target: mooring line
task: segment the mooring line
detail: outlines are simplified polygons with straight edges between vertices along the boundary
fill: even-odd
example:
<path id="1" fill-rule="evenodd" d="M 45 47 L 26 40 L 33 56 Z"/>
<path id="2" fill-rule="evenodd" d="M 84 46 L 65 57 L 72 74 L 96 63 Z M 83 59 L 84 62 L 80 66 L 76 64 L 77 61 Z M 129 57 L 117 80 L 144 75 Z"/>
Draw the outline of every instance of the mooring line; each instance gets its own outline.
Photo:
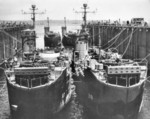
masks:
<path id="1" fill-rule="evenodd" d="M 150 83 L 150 80 L 146 80 L 146 81 Z"/>
<path id="2" fill-rule="evenodd" d="M 14 40 L 20 43 L 22 42 L 20 41 L 16 38 L 7 32 L 3 30 L 0 31 Z"/>
<path id="3" fill-rule="evenodd" d="M 1 89 L 0 92 L 0 94 L 5 87 L 6 85 L 6 82 Z"/>

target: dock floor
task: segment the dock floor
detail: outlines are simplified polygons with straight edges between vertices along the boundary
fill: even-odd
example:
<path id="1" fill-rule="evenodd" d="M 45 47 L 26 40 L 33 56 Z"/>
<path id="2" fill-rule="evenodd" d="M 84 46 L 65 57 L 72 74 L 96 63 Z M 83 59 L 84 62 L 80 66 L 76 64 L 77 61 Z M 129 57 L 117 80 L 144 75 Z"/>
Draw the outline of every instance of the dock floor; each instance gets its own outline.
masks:
<path id="1" fill-rule="evenodd" d="M 75 96 L 73 96 L 73 98 L 71 102 L 67 105 L 68 106 L 63 109 L 65 110 L 63 110 L 58 114 L 51 119 L 88 119 L 88 116 L 85 116 L 83 113 L 83 109 L 82 105 L 79 104 L 77 100 L 77 97 Z M 8 97 L 7 88 L 6 84 L 5 84 L 3 89 L 1 90 L 0 95 L 0 119 L 11 119 L 10 116 L 9 106 Z M 140 113 L 139 114 L 138 119 L 149 119 L 150 115 L 150 86 L 150 81 L 147 81 L 146 83 L 144 96 L 143 105 L 143 106 Z"/>

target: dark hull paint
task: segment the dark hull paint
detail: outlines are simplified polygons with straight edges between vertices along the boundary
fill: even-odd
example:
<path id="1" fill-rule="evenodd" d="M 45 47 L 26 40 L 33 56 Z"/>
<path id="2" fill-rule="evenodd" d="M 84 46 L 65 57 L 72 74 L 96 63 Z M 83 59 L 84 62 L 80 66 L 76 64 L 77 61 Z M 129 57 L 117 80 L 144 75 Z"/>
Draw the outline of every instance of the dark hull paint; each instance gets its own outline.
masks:
<path id="1" fill-rule="evenodd" d="M 54 83 L 50 84 L 43 85 L 42 87 L 38 87 L 30 89 L 21 87 L 18 85 L 19 86 L 14 85 L 7 80 L 8 93 L 9 97 L 9 101 L 12 119 L 50 119 L 53 114 L 57 112 L 59 109 L 61 103 L 63 100 L 66 104 L 66 97 L 68 93 L 69 84 L 66 83 L 69 78 L 69 75 L 67 79 L 66 74 L 66 70 L 64 70 L 62 74 Z M 16 110 L 11 106 L 13 105 L 17 105 L 18 107 Z M 62 98 L 63 93 L 65 93 L 65 96 Z"/>
<path id="2" fill-rule="evenodd" d="M 59 46 L 57 45 L 61 42 L 61 38 L 59 34 L 57 34 L 53 36 L 44 36 L 45 46 L 46 47 L 50 47 L 55 48 L 53 47 Z"/>
<path id="3" fill-rule="evenodd" d="M 95 115 L 101 119 L 136 119 L 138 115 L 139 110 L 141 105 L 143 95 L 144 87 L 144 82 L 141 83 L 141 84 L 134 86 L 136 87 L 126 88 L 113 86 L 106 83 L 101 82 L 97 80 L 97 79 L 92 73 L 89 69 L 88 69 L 84 71 L 84 73 L 85 77 L 84 77 L 80 75 L 79 78 L 81 81 L 75 83 L 76 87 L 76 91 L 79 97 L 82 104 L 86 107 L 87 107 L 90 112 L 92 112 L 93 115 Z"/>
<path id="4" fill-rule="evenodd" d="M 65 36 L 63 36 L 62 42 L 65 47 L 70 47 L 74 48 L 75 47 L 75 43 L 77 39 L 77 36 L 71 35 L 67 37 Z"/>

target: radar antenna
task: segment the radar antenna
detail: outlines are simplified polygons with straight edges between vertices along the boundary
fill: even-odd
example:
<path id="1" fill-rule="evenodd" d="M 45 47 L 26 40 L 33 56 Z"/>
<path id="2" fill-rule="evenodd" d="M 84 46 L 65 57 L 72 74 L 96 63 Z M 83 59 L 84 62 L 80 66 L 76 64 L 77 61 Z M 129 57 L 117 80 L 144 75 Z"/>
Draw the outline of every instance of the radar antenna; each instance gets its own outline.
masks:
<path id="1" fill-rule="evenodd" d="M 36 5 L 32 5 L 30 9 L 32 11 L 30 12 L 26 12 L 22 11 L 24 15 L 25 14 L 31 14 L 32 15 L 31 19 L 33 22 L 33 30 L 35 27 L 35 15 L 38 14 L 44 14 L 46 12 L 34 12 L 39 9 L 37 7 L 36 9 Z"/>
<path id="2" fill-rule="evenodd" d="M 84 24 L 83 22 L 83 28 L 86 28 L 87 26 L 87 13 L 96 13 L 96 11 L 87 11 L 87 9 L 89 9 L 88 5 L 85 3 L 84 2 L 82 9 L 84 9 L 84 11 L 75 11 L 75 13 L 83 13 L 83 20 Z"/>

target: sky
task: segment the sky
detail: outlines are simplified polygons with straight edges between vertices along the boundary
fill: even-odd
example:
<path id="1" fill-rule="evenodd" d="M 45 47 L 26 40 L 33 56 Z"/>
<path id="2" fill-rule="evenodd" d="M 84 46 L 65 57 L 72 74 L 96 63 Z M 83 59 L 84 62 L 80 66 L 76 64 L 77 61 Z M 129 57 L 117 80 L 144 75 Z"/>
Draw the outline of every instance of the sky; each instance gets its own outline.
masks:
<path id="1" fill-rule="evenodd" d="M 77 20 L 82 20 L 82 18 L 83 14 L 79 13 L 75 13 L 75 11 L 79 11 L 79 12 L 83 10 L 82 7 L 83 3 L 87 3 L 89 7 L 88 12 L 96 11 L 96 14 L 90 13 L 87 14 L 87 19 L 90 20 L 109 20 L 107 19 L 116 20 L 130 20 L 133 18 L 141 17 L 145 19 L 146 21 L 150 21 L 150 0 L 0 0 L 0 20 L 30 20 L 31 15 L 27 14 L 22 14 L 22 10 L 29 13 L 30 11 L 31 5 L 34 4 L 36 5 L 38 9 L 37 12 L 41 12 L 46 11 L 45 14 L 35 16 L 37 20 L 46 20 L 48 16 L 51 20 L 63 20 L 65 16 L 67 20 L 72 20 L 70 19 Z"/>

